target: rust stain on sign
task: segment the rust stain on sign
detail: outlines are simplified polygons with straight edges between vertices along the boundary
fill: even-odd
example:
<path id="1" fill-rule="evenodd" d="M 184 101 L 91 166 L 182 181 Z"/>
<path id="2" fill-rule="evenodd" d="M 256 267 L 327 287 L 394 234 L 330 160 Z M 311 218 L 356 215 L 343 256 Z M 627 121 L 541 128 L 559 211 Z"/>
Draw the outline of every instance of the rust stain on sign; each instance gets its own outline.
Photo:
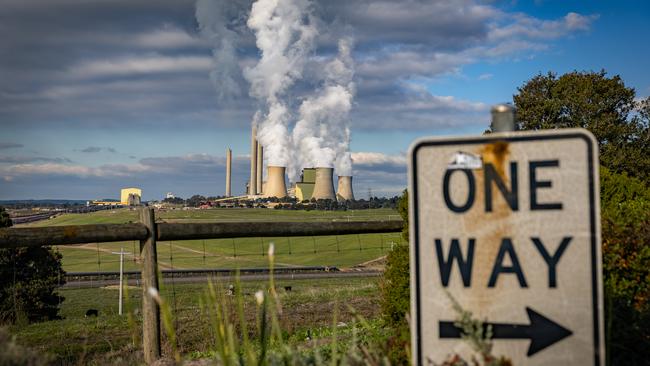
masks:
<path id="1" fill-rule="evenodd" d="M 464 225 L 466 232 L 471 232 L 479 234 L 475 236 L 477 243 L 475 257 L 475 277 L 482 285 L 475 290 L 479 308 L 488 308 L 494 301 L 498 301 L 498 292 L 485 286 L 489 277 L 500 246 L 502 238 L 511 236 L 512 224 L 511 220 L 512 210 L 493 185 L 492 190 L 492 211 L 487 213 L 485 209 L 485 168 L 487 164 L 491 164 L 501 179 L 508 187 L 510 179 L 506 177 L 510 155 L 509 143 L 503 141 L 497 141 L 492 143 L 488 143 L 478 148 L 476 152 L 482 158 L 483 168 L 473 170 L 476 183 L 476 199 L 475 204 L 464 219 Z"/>
<path id="2" fill-rule="evenodd" d="M 509 144 L 504 141 L 498 141 L 496 142 L 487 144 L 482 147 L 480 153 L 482 157 L 484 164 L 491 163 L 495 168 L 500 177 L 505 180 L 505 164 L 510 154 L 509 148 Z"/>

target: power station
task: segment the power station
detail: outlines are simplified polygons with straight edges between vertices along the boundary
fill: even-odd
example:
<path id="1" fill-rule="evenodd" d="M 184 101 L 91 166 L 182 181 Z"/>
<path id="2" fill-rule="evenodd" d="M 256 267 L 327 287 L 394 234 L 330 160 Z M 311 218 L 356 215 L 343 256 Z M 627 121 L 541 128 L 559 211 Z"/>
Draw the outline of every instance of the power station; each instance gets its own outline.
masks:
<path id="1" fill-rule="evenodd" d="M 354 200 L 352 184 L 352 176 L 338 176 L 338 188 L 334 189 L 334 167 L 303 167 L 300 181 L 294 183 L 288 191 L 286 181 L 286 166 L 267 166 L 267 176 L 266 181 L 263 180 L 264 160 L 264 148 L 257 138 L 257 129 L 254 125 L 251 130 L 250 161 L 250 177 L 246 185 L 246 196 L 251 199 L 260 198 L 283 198 L 289 196 L 289 193 L 300 201 L 325 199 L 342 201 Z M 229 147 L 226 151 L 226 197 L 232 197 L 231 187 L 232 173 L 232 151 Z"/>

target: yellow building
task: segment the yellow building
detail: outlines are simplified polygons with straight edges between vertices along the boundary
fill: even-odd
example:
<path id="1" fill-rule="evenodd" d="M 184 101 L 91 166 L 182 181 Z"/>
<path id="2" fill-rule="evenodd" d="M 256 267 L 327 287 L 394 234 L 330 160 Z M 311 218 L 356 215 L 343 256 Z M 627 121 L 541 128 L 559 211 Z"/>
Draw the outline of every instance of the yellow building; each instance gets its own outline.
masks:
<path id="1" fill-rule="evenodd" d="M 314 188 L 315 183 L 316 171 L 314 168 L 304 168 L 301 177 L 301 181 L 296 183 L 295 190 L 295 195 L 299 202 L 306 200 L 310 200 L 312 196 Z"/>
<path id="2" fill-rule="evenodd" d="M 133 194 L 141 198 L 142 197 L 142 193 L 141 189 L 137 188 L 125 188 L 121 190 L 121 194 L 120 203 L 123 205 L 128 205 L 129 203 L 129 195 Z"/>

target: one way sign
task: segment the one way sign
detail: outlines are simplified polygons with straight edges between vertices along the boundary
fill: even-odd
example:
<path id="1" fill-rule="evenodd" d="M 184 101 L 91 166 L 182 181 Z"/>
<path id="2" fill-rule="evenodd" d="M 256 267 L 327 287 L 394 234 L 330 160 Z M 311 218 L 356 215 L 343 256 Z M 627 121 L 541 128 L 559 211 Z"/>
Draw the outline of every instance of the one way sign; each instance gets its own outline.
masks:
<path id="1" fill-rule="evenodd" d="M 416 364 L 439 364 L 455 353 L 469 361 L 474 353 L 469 344 L 461 339 L 462 331 L 455 322 L 458 317 L 450 297 L 492 329 L 493 355 L 507 357 L 516 365 L 604 365 L 604 347 L 597 142 L 588 131 L 576 129 L 554 131 L 503 133 L 477 137 L 420 139 L 410 149 L 409 175 L 410 185 L 412 333 L 413 359 Z"/>

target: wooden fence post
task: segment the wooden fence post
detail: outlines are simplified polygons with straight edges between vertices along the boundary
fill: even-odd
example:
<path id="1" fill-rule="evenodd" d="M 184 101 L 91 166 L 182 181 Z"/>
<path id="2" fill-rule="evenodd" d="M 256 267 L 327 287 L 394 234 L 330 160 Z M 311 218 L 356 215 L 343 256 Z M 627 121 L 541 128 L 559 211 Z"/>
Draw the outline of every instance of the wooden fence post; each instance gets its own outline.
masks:
<path id="1" fill-rule="evenodd" d="M 139 214 L 140 222 L 147 227 L 148 235 L 146 239 L 140 241 L 140 247 L 142 262 L 141 279 L 143 292 L 142 293 L 143 338 L 143 345 L 144 359 L 146 364 L 152 364 L 161 357 L 160 315 L 159 306 L 148 292 L 151 287 L 159 291 L 156 239 L 156 228 L 154 212 L 153 208 L 145 207 L 140 209 Z"/>

